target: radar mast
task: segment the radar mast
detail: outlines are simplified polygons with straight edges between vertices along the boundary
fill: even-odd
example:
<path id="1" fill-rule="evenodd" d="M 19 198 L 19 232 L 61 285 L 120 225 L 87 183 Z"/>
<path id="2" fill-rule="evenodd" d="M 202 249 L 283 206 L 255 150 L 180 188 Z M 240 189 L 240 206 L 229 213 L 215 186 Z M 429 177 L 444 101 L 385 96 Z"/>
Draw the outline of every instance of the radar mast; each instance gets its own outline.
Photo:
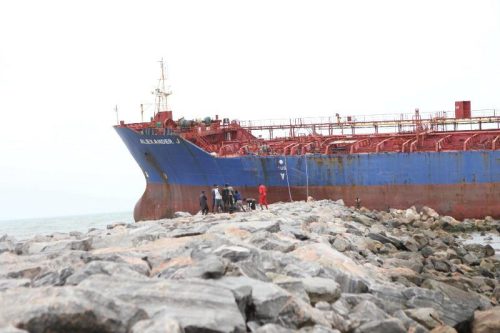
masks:
<path id="1" fill-rule="evenodd" d="M 154 92 L 155 96 L 155 106 L 156 104 L 155 112 L 155 116 L 158 112 L 169 111 L 167 100 L 168 96 L 171 94 L 170 90 L 166 88 L 166 73 L 163 58 L 159 61 L 161 68 L 161 75 L 158 81 L 158 85 Z"/>

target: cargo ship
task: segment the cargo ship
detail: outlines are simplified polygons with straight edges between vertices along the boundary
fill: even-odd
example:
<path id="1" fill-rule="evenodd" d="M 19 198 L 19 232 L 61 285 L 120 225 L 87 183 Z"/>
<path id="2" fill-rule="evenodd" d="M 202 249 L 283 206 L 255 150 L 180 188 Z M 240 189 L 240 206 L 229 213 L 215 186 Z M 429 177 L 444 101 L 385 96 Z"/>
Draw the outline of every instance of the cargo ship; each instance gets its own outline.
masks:
<path id="1" fill-rule="evenodd" d="M 146 181 L 146 190 L 133 209 L 135 221 L 170 218 L 178 211 L 199 212 L 198 196 L 204 189 L 211 203 L 210 189 L 214 185 L 230 184 L 246 198 L 258 198 L 258 184 L 267 185 L 269 202 L 305 200 L 309 197 L 316 199 L 342 199 L 348 205 L 360 204 L 371 209 L 386 210 L 390 208 L 401 208 L 430 206 L 443 215 L 449 215 L 458 219 L 490 217 L 500 218 L 500 116 L 497 110 L 472 110 L 470 101 L 455 101 L 455 110 L 429 113 L 422 113 L 417 109 L 410 114 L 367 116 L 343 116 L 336 114 L 329 117 L 258 121 L 242 121 L 216 117 L 195 120 L 181 119 L 175 120 L 166 102 L 170 92 L 165 89 L 165 71 L 162 63 L 153 116 L 147 121 L 128 123 L 121 121 L 114 127 L 141 169 Z"/>

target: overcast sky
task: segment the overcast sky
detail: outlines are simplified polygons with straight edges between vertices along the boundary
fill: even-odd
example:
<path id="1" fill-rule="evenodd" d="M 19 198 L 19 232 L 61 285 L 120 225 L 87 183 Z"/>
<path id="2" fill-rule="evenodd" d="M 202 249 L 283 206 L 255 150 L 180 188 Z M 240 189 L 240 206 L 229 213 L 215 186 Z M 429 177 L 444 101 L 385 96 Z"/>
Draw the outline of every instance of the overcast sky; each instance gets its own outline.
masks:
<path id="1" fill-rule="evenodd" d="M 0 131 L 0 219 L 54 216 L 131 210 L 146 186 L 142 173 L 112 128 L 116 120 L 114 105 L 118 104 L 120 118 L 129 121 L 140 121 L 139 104 L 154 102 L 151 94 L 159 75 L 158 59 L 165 58 L 172 91 L 170 102 L 175 117 L 199 118 L 216 114 L 234 119 L 259 119 L 310 116 L 321 116 L 412 112 L 417 106 L 422 111 L 454 110 L 454 100 L 472 100 L 472 109 L 500 107 L 500 0 L 438 1 L 371 1 L 217 1 L 20 1 L 0 1 L 0 107 L 2 127 Z"/>

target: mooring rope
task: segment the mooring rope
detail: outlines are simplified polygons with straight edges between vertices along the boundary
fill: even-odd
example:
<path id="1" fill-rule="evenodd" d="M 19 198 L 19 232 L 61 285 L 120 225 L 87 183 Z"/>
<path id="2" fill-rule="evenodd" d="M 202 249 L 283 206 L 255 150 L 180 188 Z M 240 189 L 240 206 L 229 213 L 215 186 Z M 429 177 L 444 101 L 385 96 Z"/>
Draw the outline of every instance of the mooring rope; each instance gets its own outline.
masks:
<path id="1" fill-rule="evenodd" d="M 305 163 L 306 179 L 306 201 L 307 201 L 309 197 L 309 193 L 308 186 L 309 186 L 308 181 L 308 171 L 307 154 L 304 155 L 305 159 Z"/>
<path id="2" fill-rule="evenodd" d="M 288 189 L 289 194 L 290 202 L 293 202 L 289 181 L 288 173 L 287 160 L 286 156 L 284 156 L 285 161 L 285 165 L 286 177 Z"/>

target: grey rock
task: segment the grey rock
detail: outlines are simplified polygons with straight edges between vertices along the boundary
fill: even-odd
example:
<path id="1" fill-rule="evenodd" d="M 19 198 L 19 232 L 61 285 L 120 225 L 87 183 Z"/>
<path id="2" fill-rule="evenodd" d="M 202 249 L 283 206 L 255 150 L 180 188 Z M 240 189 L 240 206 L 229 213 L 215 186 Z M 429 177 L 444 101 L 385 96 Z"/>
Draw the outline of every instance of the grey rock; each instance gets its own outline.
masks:
<path id="1" fill-rule="evenodd" d="M 265 273 L 262 269 L 259 264 L 253 261 L 243 261 L 235 264 L 236 268 L 237 268 L 239 273 L 238 275 L 242 275 L 251 278 L 256 279 L 267 282 L 272 280 L 265 274 Z"/>
<path id="2" fill-rule="evenodd" d="M 103 295 L 99 292 L 76 289 L 72 287 L 43 287 L 30 289 L 23 288 L 6 290 L 0 293 L 0 327 L 10 325 L 32 332 L 81 332 L 85 331 L 126 332 L 138 321 L 147 318 L 146 313 L 137 307 Z"/>
<path id="3" fill-rule="evenodd" d="M 307 323 L 315 323 L 328 326 L 330 326 L 319 310 L 313 308 L 308 304 L 292 295 L 292 294 L 274 284 L 248 278 L 244 277 L 225 277 L 214 282 L 217 284 L 233 290 L 245 286 L 250 286 L 252 289 L 252 312 L 247 314 L 247 320 L 253 320 L 263 324 L 268 323 L 277 323 L 287 328 L 295 328 L 303 326 Z"/>
<path id="4" fill-rule="evenodd" d="M 413 239 L 409 238 L 403 241 L 404 246 L 410 251 L 415 252 L 417 252 L 419 249 L 419 244 Z"/>
<path id="5" fill-rule="evenodd" d="M 376 233 L 368 233 L 367 237 L 380 242 L 384 244 L 389 243 L 393 245 L 398 249 L 403 250 L 408 250 L 402 241 L 393 237 L 391 237 Z"/>
<path id="6" fill-rule="evenodd" d="M 333 278 L 340 285 L 342 292 L 365 292 L 367 289 L 367 283 L 369 279 L 369 275 L 349 257 L 342 253 L 332 248 L 328 245 L 323 243 L 317 243 L 313 244 L 309 244 L 298 248 L 292 252 L 290 254 L 303 262 L 313 263 L 317 265 L 319 264 L 323 272 L 321 277 Z"/>
<path id="7" fill-rule="evenodd" d="M 440 317 L 438 311 L 433 308 L 418 308 L 416 309 L 410 309 L 404 310 L 405 314 L 428 329 L 432 329 L 440 325 L 441 323 Z"/>
<path id="8" fill-rule="evenodd" d="M 417 242 L 419 250 L 426 246 L 429 245 L 429 237 L 424 234 L 425 229 L 422 233 L 418 233 L 413 235 L 413 239 Z"/>
<path id="9" fill-rule="evenodd" d="M 359 213 L 353 213 L 352 216 L 353 221 L 354 221 L 358 222 L 364 225 L 369 227 L 373 225 L 375 222 L 375 220 L 363 214 Z"/>
<path id="10" fill-rule="evenodd" d="M 17 279 L 21 278 L 25 278 L 32 279 L 39 275 L 42 271 L 42 267 L 38 266 L 33 266 L 31 267 L 30 267 L 14 271 L 7 273 L 6 277 L 9 278 L 17 278 Z"/>
<path id="11" fill-rule="evenodd" d="M 183 329 L 216 332 L 246 332 L 245 323 L 231 290 L 216 285 L 209 280 L 196 279 L 174 280 L 165 280 L 161 279 L 155 280 L 144 277 L 140 279 L 120 276 L 111 277 L 106 275 L 93 275 L 80 283 L 77 288 L 87 290 L 105 290 L 108 296 L 121 301 L 134 304 L 142 308 L 151 317 L 160 311 L 164 311 L 172 318 L 178 321 Z"/>
<path id="12" fill-rule="evenodd" d="M 253 234 L 248 240 L 249 243 L 263 250 L 270 250 L 279 251 L 285 253 L 291 251 L 296 247 L 294 243 L 284 241 L 276 237 L 274 234 L 267 231 L 258 231 Z"/>
<path id="13" fill-rule="evenodd" d="M 429 330 L 405 314 L 404 310 L 398 310 L 392 314 L 392 316 L 400 320 L 404 325 L 408 332 L 421 333 L 427 333 L 430 331 Z"/>
<path id="14" fill-rule="evenodd" d="M 301 328 L 298 332 L 301 333 L 341 333 L 340 331 L 336 329 L 332 329 L 324 326 L 316 325 L 314 326 L 309 326 Z"/>
<path id="15" fill-rule="evenodd" d="M 224 275 L 226 270 L 226 266 L 225 262 L 218 257 L 214 255 L 209 255 L 196 261 L 194 265 L 179 269 L 170 276 L 171 279 L 201 278 L 206 279 L 215 279 L 219 278 Z"/>
<path id="16" fill-rule="evenodd" d="M 230 260 L 233 262 L 244 260 L 250 257 L 251 253 L 251 251 L 247 248 L 239 246 L 232 246 L 222 245 L 222 246 L 214 250 L 213 253 L 222 257 Z"/>
<path id="17" fill-rule="evenodd" d="M 390 243 L 386 243 L 379 249 L 379 253 L 382 254 L 386 254 L 393 253 L 397 251 L 398 251 L 396 247 Z"/>
<path id="18" fill-rule="evenodd" d="M 178 321 L 170 317 L 166 311 L 161 311 L 156 313 L 153 318 L 137 322 L 132 328 L 131 333 L 184 333 L 185 331 L 181 326 Z"/>
<path id="19" fill-rule="evenodd" d="M 361 325 L 366 323 L 389 318 L 388 314 L 387 314 L 373 303 L 369 301 L 362 301 L 354 307 L 349 315 L 349 319 L 358 323 Z"/>
<path id="20" fill-rule="evenodd" d="M 251 332 L 260 333 L 292 333 L 296 331 L 283 327 L 279 325 L 271 323 L 262 326 Z"/>
<path id="21" fill-rule="evenodd" d="M 113 229 L 117 227 L 122 227 L 126 226 L 127 223 L 123 222 L 118 222 L 114 223 L 106 225 L 106 229 Z"/>
<path id="22" fill-rule="evenodd" d="M 454 328 L 450 326 L 444 325 L 442 325 L 435 328 L 431 331 L 429 332 L 434 333 L 457 333 L 457 330 Z"/>
<path id="23" fill-rule="evenodd" d="M 200 215 L 114 226 L 106 231 L 97 229 L 84 233 L 57 233 L 47 236 L 37 236 L 25 242 L 0 237 L 0 294 L 50 289 L 73 290 L 100 294 L 116 303 L 106 311 L 115 311 L 115 316 L 99 314 L 96 318 L 120 318 L 123 327 L 122 305 L 145 311 L 148 316 L 120 330 L 133 331 L 185 331 L 232 332 L 281 329 L 305 332 L 332 332 L 331 325 L 342 332 L 366 331 L 365 324 L 376 324 L 374 331 L 385 325 L 395 325 L 389 315 L 397 318 L 409 332 L 422 333 L 429 331 L 411 314 L 430 307 L 447 324 L 461 330 L 470 322 L 475 309 L 486 309 L 499 298 L 497 276 L 500 268 L 488 247 L 475 244 L 461 245 L 460 235 L 448 233 L 440 229 L 442 225 L 455 232 L 457 222 L 450 218 L 431 217 L 423 212 L 417 214 L 414 208 L 381 212 L 344 207 L 327 200 L 272 204 L 269 211 L 236 214 Z M 465 230 L 472 228 L 483 230 L 494 228 L 493 221 L 469 220 L 460 223 Z M 94 297 L 86 295 L 80 301 L 86 304 Z M 106 307 L 98 305 L 95 310 L 100 314 Z M 66 303 L 64 296 L 54 298 Z M 330 289 L 332 282 L 339 287 Z"/>
<path id="24" fill-rule="evenodd" d="M 99 249 L 112 247 L 115 248 L 123 248 L 125 249 L 139 246 L 156 241 L 158 239 L 167 237 L 167 229 L 163 227 L 160 223 L 154 222 L 141 222 L 127 225 L 127 228 L 116 228 L 109 230 L 105 233 L 98 231 L 92 233 L 88 233 L 88 235 L 91 239 L 92 249 Z"/>
<path id="25" fill-rule="evenodd" d="M 91 261 L 83 267 L 75 272 L 64 280 L 67 285 L 77 285 L 84 280 L 91 276 L 96 274 L 100 275 L 115 276 L 120 275 L 126 277 L 135 277 L 139 278 L 143 276 L 125 264 L 106 261 Z"/>
<path id="26" fill-rule="evenodd" d="M 0 291 L 14 288 L 23 287 L 29 287 L 31 283 L 30 279 L 21 278 L 15 279 L 16 278 L 10 279 L 1 279 L 0 277 Z"/>
<path id="27" fill-rule="evenodd" d="M 330 302 L 335 302 L 339 298 L 341 294 L 341 290 L 339 284 L 333 280 L 324 278 L 316 277 L 310 277 L 302 280 L 304 288 L 308 295 L 312 304 L 314 304 L 320 301 Z"/>
<path id="28" fill-rule="evenodd" d="M 48 286 L 52 285 L 53 286 L 60 286 L 64 285 L 68 277 L 72 275 L 74 271 L 72 267 L 68 267 L 57 271 L 50 271 L 39 275 L 34 278 L 31 285 L 33 287 Z"/>
<path id="29" fill-rule="evenodd" d="M 289 263 L 283 268 L 283 274 L 293 277 L 304 278 L 312 276 L 317 276 L 323 271 L 322 266 L 318 264 L 313 262 L 295 262 Z"/>
<path id="30" fill-rule="evenodd" d="M 495 254 L 495 249 L 489 244 L 488 244 L 484 246 L 484 256 L 487 257 L 494 256 Z"/>
<path id="31" fill-rule="evenodd" d="M 232 292 L 241 314 L 245 321 L 248 321 L 247 315 L 250 314 L 253 318 L 254 316 L 249 312 L 253 311 L 253 307 L 252 294 L 253 287 L 251 283 L 251 279 L 248 280 L 244 277 L 225 277 L 214 281 L 215 285 L 221 287 L 229 289 Z"/>
<path id="32" fill-rule="evenodd" d="M 408 296 L 404 294 L 405 289 L 397 286 L 391 285 L 373 284 L 370 288 L 369 292 L 374 295 L 378 299 L 383 301 L 384 306 L 383 308 L 386 313 L 393 313 L 398 310 L 406 308 L 406 304 Z"/>
<path id="33" fill-rule="evenodd" d="M 374 304 L 379 308 L 386 311 L 385 302 L 383 299 L 379 299 L 374 295 L 366 293 L 357 294 L 353 293 L 342 293 L 338 301 L 333 304 L 336 305 L 342 303 L 344 307 L 348 310 L 346 314 L 359 304 L 364 301 L 368 301 Z"/>
<path id="34" fill-rule="evenodd" d="M 101 261 L 112 262 L 120 264 L 125 264 L 131 269 L 143 275 L 149 275 L 151 270 L 149 258 L 138 253 L 132 252 L 125 253 L 117 253 L 119 254 L 112 253 L 108 254 L 104 253 L 103 254 L 85 253 L 81 254 L 81 258 L 84 263 L 88 263 L 92 261 Z"/>
<path id="35" fill-rule="evenodd" d="M 341 237 L 336 237 L 333 243 L 334 248 L 341 252 L 343 252 L 349 249 L 349 243 L 345 238 Z"/>
<path id="36" fill-rule="evenodd" d="M 250 221 L 248 222 L 232 222 L 221 224 L 217 224 L 212 226 L 208 229 L 207 233 L 223 233 L 227 229 L 236 228 L 249 231 L 249 232 L 254 233 L 260 230 L 268 231 L 273 233 L 280 231 L 280 223 L 275 221 Z"/>
<path id="37" fill-rule="evenodd" d="M 426 247 L 423 247 L 420 251 L 422 255 L 423 256 L 427 258 L 428 257 L 434 254 L 434 250 L 429 246 L 424 246 Z"/>
<path id="38" fill-rule="evenodd" d="M 406 306 L 413 308 L 433 308 L 437 310 L 443 322 L 450 326 L 454 326 L 462 322 L 467 321 L 472 317 L 475 310 L 480 309 L 486 309 L 490 307 L 489 300 L 486 299 L 474 293 L 469 293 L 447 284 L 429 279 L 422 284 L 422 288 L 407 288 L 404 293 L 407 298 Z"/>
<path id="39" fill-rule="evenodd" d="M 391 318 L 389 319 L 379 320 L 370 322 L 362 325 L 353 332 L 358 333 L 389 333 L 387 332 L 396 333 L 406 333 L 406 329 L 401 321 L 395 318 Z"/>
<path id="40" fill-rule="evenodd" d="M 448 262 L 444 260 L 439 260 L 433 259 L 432 262 L 434 266 L 434 269 L 441 272 L 449 272 L 451 267 L 451 264 Z"/>
<path id="41" fill-rule="evenodd" d="M 331 309 L 331 304 L 327 302 L 323 301 L 322 301 L 315 303 L 315 308 L 316 308 L 321 311 L 330 311 Z"/>
<path id="42" fill-rule="evenodd" d="M 439 218 L 439 214 L 433 209 L 429 207 L 425 206 L 423 206 L 421 210 L 421 211 L 425 216 L 435 218 Z"/>
<path id="43" fill-rule="evenodd" d="M 474 265 L 478 265 L 480 264 L 480 260 L 477 256 L 472 253 L 469 253 L 464 256 L 463 255 L 462 261 L 466 264 L 470 266 Z"/>
<path id="44" fill-rule="evenodd" d="M 500 283 L 496 285 L 493 291 L 493 296 L 497 301 L 498 302 L 500 303 Z M 1 281 L 0 283 L 1 285 Z"/>
<path id="45" fill-rule="evenodd" d="M 410 269 L 417 273 L 421 273 L 423 268 L 423 264 L 421 262 L 418 258 L 406 259 L 393 258 L 389 258 L 384 261 L 384 267 L 405 267 Z"/>
<path id="46" fill-rule="evenodd" d="M 44 241 L 40 242 L 32 241 L 28 241 L 22 244 L 21 253 L 27 255 L 39 253 L 57 253 L 71 251 L 71 250 L 78 251 L 89 251 L 92 247 L 90 239 L 86 238 L 87 239 L 67 239 L 55 241 Z"/>
<path id="47" fill-rule="evenodd" d="M 278 280 L 273 281 L 275 284 L 282 288 L 286 290 L 298 298 L 302 300 L 307 303 L 310 303 L 311 301 L 306 291 L 303 283 L 300 279 L 294 278 L 287 278 L 285 279 Z"/>
<path id="48" fill-rule="evenodd" d="M 15 252 L 15 247 L 16 241 L 13 239 L 7 238 L 5 234 L 5 237 L 1 237 L 4 239 L 2 240 L 0 240 L 0 254 L 4 252 Z"/>

